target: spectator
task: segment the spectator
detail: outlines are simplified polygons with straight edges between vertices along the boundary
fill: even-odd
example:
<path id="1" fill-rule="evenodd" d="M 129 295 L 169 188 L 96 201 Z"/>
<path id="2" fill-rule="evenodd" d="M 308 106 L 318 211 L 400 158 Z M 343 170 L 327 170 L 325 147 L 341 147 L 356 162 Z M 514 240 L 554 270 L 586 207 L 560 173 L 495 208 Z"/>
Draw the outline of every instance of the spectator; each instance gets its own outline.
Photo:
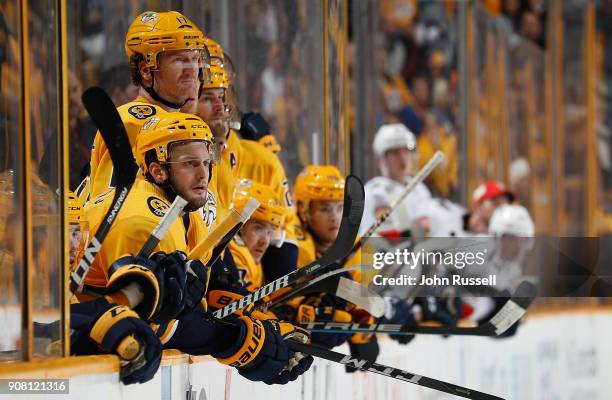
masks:
<path id="1" fill-rule="evenodd" d="M 524 8 L 521 0 L 503 0 L 502 5 L 502 13 L 510 22 L 514 30 L 518 32 L 521 16 L 521 12 L 522 14 Z"/>
<path id="2" fill-rule="evenodd" d="M 521 14 L 520 30 L 520 34 L 529 40 L 530 40 L 539 46 L 544 48 L 544 39 L 542 23 L 538 17 L 534 12 L 528 11 Z"/>
<path id="3" fill-rule="evenodd" d="M 117 107 L 133 100 L 137 97 L 138 92 L 138 88 L 132 84 L 130 77 L 130 67 L 126 64 L 119 64 L 111 67 L 102 72 L 100 79 L 100 86 L 106 90 Z"/>
<path id="4" fill-rule="evenodd" d="M 280 54 L 280 46 L 275 43 L 270 48 L 268 52 L 268 60 L 266 68 L 263 71 L 261 76 L 262 88 L 262 111 L 269 116 L 273 110 L 273 106 L 278 97 L 283 96 L 284 80 L 281 69 L 282 66 Z"/>
<path id="5" fill-rule="evenodd" d="M 433 192 L 438 194 L 447 199 L 457 187 L 458 177 L 457 142 L 455 135 L 450 131 L 448 122 L 444 122 L 444 118 L 438 111 L 430 111 L 426 113 L 425 122 L 425 128 L 422 135 L 417 139 L 417 147 L 419 154 L 419 163 L 421 167 L 431 159 L 436 151 L 440 150 L 443 151 L 446 157 L 442 164 L 432 171 L 426 181 Z"/>
<path id="6" fill-rule="evenodd" d="M 402 110 L 399 114 L 399 118 L 405 126 L 417 136 L 419 136 L 423 129 L 424 125 L 424 120 L 426 112 L 429 106 L 430 95 L 429 90 L 429 84 L 426 78 L 422 76 L 414 78 L 412 86 L 412 92 L 414 97 L 414 101 L 412 105 Z"/>

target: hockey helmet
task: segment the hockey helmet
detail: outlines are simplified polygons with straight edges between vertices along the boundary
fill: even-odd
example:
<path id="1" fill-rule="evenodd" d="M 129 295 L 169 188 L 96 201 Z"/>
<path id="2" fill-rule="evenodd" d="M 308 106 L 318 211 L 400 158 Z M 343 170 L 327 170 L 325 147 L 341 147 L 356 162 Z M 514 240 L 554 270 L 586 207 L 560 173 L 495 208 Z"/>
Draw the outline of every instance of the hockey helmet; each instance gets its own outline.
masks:
<path id="1" fill-rule="evenodd" d="M 209 37 L 204 38 L 204 43 L 210 55 L 211 61 L 211 66 L 215 65 L 223 67 L 224 63 L 224 55 L 223 50 L 219 43 Z"/>
<path id="2" fill-rule="evenodd" d="M 89 227 L 85 216 L 84 209 L 78 197 L 73 191 L 68 192 L 67 211 L 69 226 L 69 235 L 70 251 L 69 253 L 71 270 L 74 269 L 80 260 L 84 253 L 85 248 L 88 242 L 89 232 Z"/>
<path id="3" fill-rule="evenodd" d="M 237 182 L 233 195 L 232 207 L 240 212 L 244 207 L 250 198 L 256 199 L 260 204 L 256 211 L 253 213 L 252 218 L 267 222 L 279 228 L 283 225 L 287 210 L 282 204 L 271 187 L 248 179 L 242 179 Z"/>
<path id="4" fill-rule="evenodd" d="M 384 157 L 385 153 L 390 150 L 400 148 L 406 148 L 412 151 L 416 150 L 416 140 L 414 134 L 401 123 L 395 124 L 387 124 L 380 127 L 376 133 L 373 143 L 373 150 L 376 156 L 380 158 Z"/>
<path id="5" fill-rule="evenodd" d="M 484 200 L 491 199 L 506 195 L 510 193 L 502 182 L 490 180 L 478 186 L 474 191 L 472 196 L 472 200 L 474 204 L 481 204 Z"/>
<path id="6" fill-rule="evenodd" d="M 311 200 L 336 201 L 342 201 L 344 197 L 345 178 L 335 166 L 329 165 L 322 166 L 308 165 L 300 173 L 296 179 L 294 187 L 294 195 L 297 201 L 303 202 L 307 202 Z"/>
<path id="7" fill-rule="evenodd" d="M 151 117 L 143 126 L 136 140 L 136 161 L 146 176 L 148 169 L 145 159 L 146 153 L 151 150 L 155 151 L 157 159 L 160 163 L 165 163 L 168 159 L 172 144 L 182 143 L 190 141 L 200 141 L 205 143 L 208 151 L 211 155 L 211 160 L 215 160 L 216 153 L 212 144 L 212 133 L 208 125 L 200 118 L 195 115 L 177 112 L 172 112 L 159 117 Z"/>
<path id="8" fill-rule="evenodd" d="M 523 237 L 533 237 L 535 233 L 534 223 L 526 208 L 520 205 L 510 204 L 505 204 L 498 207 L 494 212 L 490 220 L 489 229 L 490 234 L 501 236 L 505 234 Z"/>
<path id="9" fill-rule="evenodd" d="M 204 42 L 204 34 L 193 22 L 177 11 L 160 12 L 146 11 L 135 18 L 128 30 L 125 43 L 125 50 L 130 62 L 136 54 L 142 55 L 147 66 L 153 70 L 157 69 L 158 54 L 165 51 L 178 50 L 191 50 L 198 51 L 200 56 L 200 69 L 206 76 L 199 77 L 203 81 L 208 80 L 207 72 L 210 65 L 210 57 Z"/>

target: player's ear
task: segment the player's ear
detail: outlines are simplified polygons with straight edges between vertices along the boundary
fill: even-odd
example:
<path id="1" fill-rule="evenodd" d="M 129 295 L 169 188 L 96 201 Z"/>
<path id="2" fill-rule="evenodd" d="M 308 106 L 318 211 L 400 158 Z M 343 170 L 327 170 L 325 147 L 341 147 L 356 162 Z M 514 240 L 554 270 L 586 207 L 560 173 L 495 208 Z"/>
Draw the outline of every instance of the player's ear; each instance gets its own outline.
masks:
<path id="1" fill-rule="evenodd" d="M 297 209 L 298 216 L 301 221 L 305 223 L 309 223 L 309 216 L 308 207 L 305 203 L 301 201 L 297 201 L 296 205 Z"/>
<path id="2" fill-rule="evenodd" d="M 143 61 L 142 60 L 139 64 L 139 72 L 143 79 L 148 81 L 152 79 L 152 75 L 150 67 L 146 66 L 146 63 Z"/>
<path id="3" fill-rule="evenodd" d="M 149 171 L 156 183 L 164 183 L 168 178 L 168 173 L 165 167 L 164 168 L 161 164 L 154 162 L 149 165 Z"/>

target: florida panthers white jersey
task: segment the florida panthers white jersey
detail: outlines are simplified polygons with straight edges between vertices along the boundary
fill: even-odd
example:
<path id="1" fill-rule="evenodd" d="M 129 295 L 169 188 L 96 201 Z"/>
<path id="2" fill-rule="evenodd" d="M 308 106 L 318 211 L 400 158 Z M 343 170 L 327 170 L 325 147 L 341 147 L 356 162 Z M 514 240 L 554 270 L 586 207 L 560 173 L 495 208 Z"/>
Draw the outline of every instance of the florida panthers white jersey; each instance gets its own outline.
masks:
<path id="1" fill-rule="evenodd" d="M 436 237 L 462 236 L 463 230 L 463 216 L 466 210 L 459 205 L 447 200 L 433 198 L 429 190 L 423 183 L 419 183 L 415 188 L 396 208 L 378 230 L 379 232 L 392 231 L 397 231 L 401 232 L 409 229 L 414 222 L 425 217 L 429 226 L 429 236 Z M 375 222 L 378 211 L 394 202 L 405 191 L 405 185 L 386 177 L 380 176 L 372 179 L 365 184 L 365 207 L 360 232 L 363 233 Z"/>
<path id="2" fill-rule="evenodd" d="M 419 183 L 412 192 L 408 194 L 404 200 L 400 203 L 378 230 L 380 232 L 395 230 L 400 232 L 409 229 L 413 221 L 429 215 L 429 205 L 432 199 L 430 192 L 423 183 Z M 384 207 L 390 206 L 403 192 L 405 188 L 405 184 L 400 183 L 386 177 L 378 176 L 367 182 L 365 186 L 365 204 L 364 213 L 360 229 L 360 233 L 364 233 L 375 222 L 377 214 Z"/>

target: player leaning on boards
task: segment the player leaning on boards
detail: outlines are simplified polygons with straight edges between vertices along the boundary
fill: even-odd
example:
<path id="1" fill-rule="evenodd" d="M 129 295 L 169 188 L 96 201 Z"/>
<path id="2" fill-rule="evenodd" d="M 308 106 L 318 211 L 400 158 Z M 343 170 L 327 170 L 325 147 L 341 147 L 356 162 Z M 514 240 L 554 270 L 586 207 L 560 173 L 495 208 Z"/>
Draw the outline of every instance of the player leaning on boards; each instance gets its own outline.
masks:
<path id="1" fill-rule="evenodd" d="M 331 165 L 323 166 L 308 165 L 300 173 L 296 179 L 294 190 L 299 219 L 298 224 L 294 225 L 295 235 L 298 240 L 299 255 L 298 266 L 305 266 L 322 255 L 336 239 L 342 217 L 345 179 L 337 168 Z M 374 322 L 368 313 L 332 294 L 321 293 L 294 300 L 291 304 L 295 307 L 295 320 L 301 322 L 323 321 L 346 322 Z M 377 340 L 373 335 L 349 335 L 338 333 L 312 333 L 312 341 L 330 348 L 337 346 L 348 340 L 351 354 L 355 356 L 375 360 L 379 351 Z M 353 260 L 359 260 L 359 255 L 346 263 L 351 264 Z"/>
<path id="2" fill-rule="evenodd" d="M 281 203 L 272 189 L 268 186 L 246 179 L 242 179 L 237 183 L 232 201 L 233 209 L 242 210 L 250 198 L 254 198 L 261 204 L 244 225 L 229 246 L 231 253 L 240 273 L 241 283 L 246 286 L 248 290 L 254 290 L 266 283 L 261 264 L 261 260 L 273 239 L 282 235 L 282 230 L 287 210 Z"/>
<path id="3" fill-rule="evenodd" d="M 226 144 L 220 149 L 221 157 L 218 176 L 212 186 L 219 194 L 220 203 L 226 207 L 232 194 L 236 179 L 248 179 L 271 187 L 290 212 L 285 219 L 284 236 L 274 239 L 262 259 L 263 274 L 267 281 L 273 281 L 295 270 L 297 262 L 297 243 L 294 237 L 292 226 L 296 217 L 288 182 L 283 165 L 276 154 L 255 140 L 245 140 L 244 137 L 251 137 L 250 128 L 264 129 L 262 124 L 253 124 L 254 120 L 247 117 L 240 126 L 241 139 L 233 128 L 237 122 L 229 120 L 239 113 L 235 90 L 231 80 L 234 73 L 231 61 L 224 53 L 220 45 L 211 38 L 207 38 L 205 42 L 212 58 L 211 65 L 211 78 L 209 82 L 202 85 L 198 103 L 198 115 L 210 125 L 219 143 Z M 228 176 L 229 169 L 232 176 Z M 257 121 L 262 122 L 261 117 Z"/>
<path id="4" fill-rule="evenodd" d="M 136 136 L 147 119 L 154 116 L 159 117 L 166 113 L 192 108 L 200 83 L 209 79 L 209 57 L 204 44 L 204 34 L 194 23 L 176 11 L 158 12 L 147 11 L 136 17 L 130 26 L 126 35 L 125 48 L 132 72 L 132 81 L 139 88 L 138 97 L 131 102 L 117 107 L 134 149 Z M 112 163 L 104 141 L 98 131 L 94 140 L 90 165 L 89 200 L 114 187 L 112 180 Z"/>
<path id="5" fill-rule="evenodd" d="M 203 220 L 197 211 L 205 204 L 211 164 L 212 135 L 207 125 L 195 115 L 179 113 L 167 113 L 161 118 L 151 119 L 137 137 L 135 156 L 145 179 L 138 179 L 130 192 L 123 208 L 109 232 L 104 245 L 93 264 L 86 280 L 86 289 L 105 290 L 108 297 L 130 305 L 145 319 L 161 324 L 158 333 L 166 348 L 175 348 L 194 355 L 211 354 L 221 362 L 236 367 L 240 374 L 251 380 L 282 384 L 294 379 L 307 370 L 312 362 L 312 357 L 295 356 L 285 345 L 284 338 L 297 336 L 307 340 L 307 334 L 286 323 L 275 321 L 261 321 L 247 314 L 222 322 L 212 320 L 206 312 L 206 302 L 200 302 L 204 293 L 197 284 L 205 289 L 208 277 L 205 269 L 199 260 L 185 261 L 185 254 L 204 238 L 207 232 Z M 176 220 L 155 249 L 158 253 L 147 259 L 132 256 L 138 252 L 177 194 L 188 201 L 183 218 Z M 88 216 L 94 230 L 108 207 L 111 195 L 102 195 L 93 201 L 94 205 L 89 211 Z M 179 282 L 187 282 L 185 291 L 181 293 L 169 292 L 181 286 L 169 285 L 168 273 Z M 197 276 L 185 275 L 185 269 L 195 269 Z M 157 277 L 162 271 L 166 275 L 158 281 Z"/>
<path id="6" fill-rule="evenodd" d="M 71 355 L 84 355 L 97 354 L 101 352 L 119 355 L 123 363 L 128 362 L 128 366 L 124 366 L 119 376 L 124 384 L 143 383 L 153 378 L 161 362 L 162 346 L 155 333 L 146 322 L 139 318 L 138 314 L 127 306 L 108 302 L 104 297 L 95 300 L 79 303 L 74 298 L 70 305 Z M 68 209 L 69 231 L 69 256 L 71 271 L 75 267 L 82 256 L 87 240 L 88 226 L 84 211 L 77 197 L 73 192 L 69 192 L 67 205 Z"/>

